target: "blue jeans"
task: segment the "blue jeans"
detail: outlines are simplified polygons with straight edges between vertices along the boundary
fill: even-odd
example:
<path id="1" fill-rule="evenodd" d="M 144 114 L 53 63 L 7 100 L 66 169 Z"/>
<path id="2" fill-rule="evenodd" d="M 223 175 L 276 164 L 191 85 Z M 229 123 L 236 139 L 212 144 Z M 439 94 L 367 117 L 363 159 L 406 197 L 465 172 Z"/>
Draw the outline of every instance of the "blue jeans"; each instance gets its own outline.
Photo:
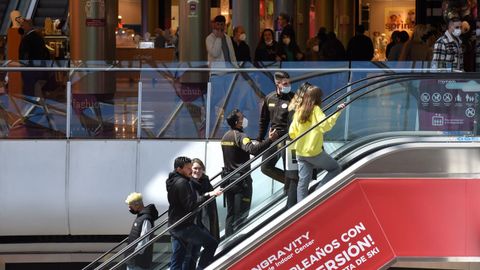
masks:
<path id="1" fill-rule="evenodd" d="M 341 172 L 341 168 L 337 161 L 330 156 L 323 150 L 319 155 L 311 157 L 298 156 L 299 180 L 297 190 L 297 202 L 303 200 L 308 194 L 308 188 L 309 184 L 312 179 L 313 170 L 314 168 L 327 170 L 328 172 L 326 176 L 321 180 L 321 184 L 317 185 L 317 189 L 337 175 Z"/>
<path id="2" fill-rule="evenodd" d="M 189 244 L 187 244 L 186 249 L 186 253 L 184 262 L 182 266 L 182 270 L 195 270 L 197 263 L 198 259 L 200 255 L 201 246 L 197 245 Z"/>
<path id="3" fill-rule="evenodd" d="M 127 265 L 127 270 L 145 270 L 147 269 L 138 266 L 132 265 Z"/>
<path id="4" fill-rule="evenodd" d="M 170 262 L 170 270 L 182 269 L 185 259 L 187 245 L 194 245 L 203 247 L 203 251 L 201 253 L 197 269 L 203 269 L 209 265 L 213 260 L 218 243 L 218 241 L 205 229 L 197 225 L 193 224 L 186 227 L 171 229 L 172 239 L 172 256 Z"/>

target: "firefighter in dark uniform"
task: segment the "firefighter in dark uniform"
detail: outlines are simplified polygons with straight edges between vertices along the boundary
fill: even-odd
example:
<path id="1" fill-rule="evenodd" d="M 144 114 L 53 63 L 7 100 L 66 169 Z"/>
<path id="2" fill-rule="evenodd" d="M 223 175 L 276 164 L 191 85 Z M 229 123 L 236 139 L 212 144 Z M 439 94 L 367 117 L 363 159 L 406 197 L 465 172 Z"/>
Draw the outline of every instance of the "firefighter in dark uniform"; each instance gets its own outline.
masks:
<path id="1" fill-rule="evenodd" d="M 268 139 L 259 143 L 250 139 L 242 130 L 246 127 L 243 115 L 238 109 L 234 109 L 227 117 L 227 122 L 231 129 L 223 137 L 221 141 L 224 163 L 224 176 L 232 172 L 250 159 L 250 155 L 257 155 L 269 147 L 272 142 L 276 140 L 278 136 L 275 130 L 270 130 Z M 227 208 L 226 224 L 225 232 L 227 236 L 232 235 L 237 228 L 248 216 L 251 204 L 252 190 L 252 179 L 250 175 L 243 180 L 224 193 L 226 198 Z M 248 166 L 232 178 L 230 182 L 238 178 L 246 172 L 250 170 L 250 166 Z"/>
<path id="2" fill-rule="evenodd" d="M 261 111 L 259 125 L 259 134 L 257 140 L 262 141 L 266 135 L 269 126 L 277 131 L 279 137 L 280 137 L 288 133 L 289 125 L 289 115 L 288 106 L 294 95 L 291 91 L 290 79 L 288 73 L 284 72 L 275 72 L 274 77 L 276 88 L 276 90 L 267 95 L 264 99 Z M 278 154 L 273 158 L 261 166 L 261 172 L 277 181 L 288 185 L 285 180 L 285 174 L 284 170 L 277 168 L 276 164 L 282 155 L 283 162 L 283 169 L 285 169 L 285 152 Z M 263 160 L 272 155 L 278 148 L 272 147 L 273 148 L 263 155 L 262 160 Z M 283 146 L 283 143 L 276 146 L 279 147 Z"/>

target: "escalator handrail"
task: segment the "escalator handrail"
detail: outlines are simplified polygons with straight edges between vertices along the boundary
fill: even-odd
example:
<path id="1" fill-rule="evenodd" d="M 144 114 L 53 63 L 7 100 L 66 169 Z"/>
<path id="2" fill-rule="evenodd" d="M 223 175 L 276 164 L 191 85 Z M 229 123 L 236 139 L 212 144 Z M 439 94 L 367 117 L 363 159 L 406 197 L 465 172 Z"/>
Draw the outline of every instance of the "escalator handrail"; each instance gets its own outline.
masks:
<path id="1" fill-rule="evenodd" d="M 127 242 L 128 238 L 127 236 L 125 239 L 124 239 L 119 243 L 101 255 L 82 269 L 83 270 L 87 270 L 89 269 L 102 259 L 108 255 L 123 244 Z M 164 219 L 164 220 L 155 226 L 150 229 L 146 234 L 146 235 L 150 233 L 155 231 L 162 226 L 165 225 L 168 220 L 169 219 Z M 160 216 L 156 219 L 158 220 L 168 214 L 168 211 L 166 211 L 159 215 Z M 209 180 L 212 181 L 222 174 L 220 172 L 216 174 Z"/>
<path id="2" fill-rule="evenodd" d="M 316 127 L 321 124 L 338 111 L 341 109 L 337 109 L 335 112 L 329 115 L 319 123 L 303 133 L 298 137 L 279 149 L 270 156 L 265 159 L 259 164 L 256 165 L 248 171 L 233 181 L 224 188 L 224 191 L 227 191 L 265 163 L 296 141 L 304 136 Z M 162 236 L 172 229 L 175 228 L 198 212 L 201 209 L 214 200 L 216 197 L 212 197 L 176 222 L 168 227 L 148 241 L 144 246 L 147 247 L 154 243 Z M 251 159 L 222 179 L 223 181 L 227 181 L 241 170 L 245 168 L 258 158 L 262 157 L 265 152 L 269 151 L 271 147 L 276 147 L 277 143 L 285 141 L 289 137 L 286 133 L 260 154 Z M 132 249 L 136 242 L 141 242 L 140 238 L 139 238 L 133 242 L 113 256 L 96 268 L 94 270 L 99 270 L 108 265 L 120 256 L 126 251 Z M 109 269 L 116 269 L 131 259 L 142 249 L 133 252 L 128 255 Z M 146 238 L 149 234 L 145 234 L 142 239 Z"/>
<path id="3" fill-rule="evenodd" d="M 329 118 L 341 110 L 337 108 L 324 119 L 304 132 L 294 139 L 277 149 L 273 154 L 266 158 L 259 164 L 256 165 L 244 174 L 237 178 L 224 188 L 224 191 L 227 191 L 249 175 L 263 164 L 271 160 L 272 158 L 280 153 L 314 129 L 320 125 Z M 219 185 L 233 177 L 237 173 L 249 166 L 255 161 L 260 158 L 273 147 L 289 138 L 288 134 L 285 134 L 276 141 L 268 148 L 239 167 L 223 178 Z M 148 246 L 153 243 L 167 232 L 176 227 L 192 216 L 215 199 L 215 197 L 212 197 L 199 206 L 194 210 L 186 215 L 182 218 L 148 241 L 144 246 Z M 412 78 L 433 79 L 440 78 L 445 79 L 446 75 L 452 75 L 447 73 L 418 73 L 403 75 L 405 74 L 390 74 L 390 76 L 400 77 L 400 79 L 406 80 L 412 80 Z M 326 111 L 347 97 L 352 95 L 359 91 L 379 82 L 374 82 L 370 84 L 363 85 L 344 94 L 337 98 L 332 102 L 324 107 L 325 112 Z M 113 261 L 126 251 L 132 248 L 134 245 L 150 235 L 150 233 L 144 235 L 142 239 L 138 239 L 120 251 L 94 270 L 99 270 Z M 390 84 L 389 83 L 368 90 L 353 98 L 349 101 L 345 103 L 347 106 L 362 97 L 378 89 Z M 115 269 L 136 255 L 137 251 L 128 255 L 110 269 Z M 458 76 L 468 78 L 478 78 L 470 73 L 454 73 L 454 77 L 458 80 Z M 381 82 L 386 81 L 387 83 L 390 79 L 379 80 Z"/>
<path id="4" fill-rule="evenodd" d="M 119 256 L 152 234 L 159 228 L 167 223 L 169 221 L 165 220 L 161 222 L 163 223 L 157 225 L 144 235 L 138 238 L 127 246 L 118 252 L 95 269 L 96 270 L 104 269 L 102 267 L 107 265 L 114 260 Z M 288 138 L 288 134 L 285 134 L 260 154 L 246 162 L 226 176 L 218 183 L 214 187 L 220 186 L 223 182 L 227 181 L 236 174 L 248 166 L 254 161 L 262 156 L 273 147 L 275 147 L 280 141 L 284 141 Z M 163 231 L 148 241 L 145 246 L 152 244 L 160 237 L 170 230 L 170 229 L 174 228 L 192 216 L 197 212 L 215 199 L 215 197 L 212 197 L 199 206 L 194 210 L 186 215 Z M 244 175 L 248 175 L 264 163 L 267 162 L 274 157 L 276 153 L 263 160 L 260 165 L 258 165 L 225 187 L 223 191 L 227 191 L 244 178 Z M 124 262 L 128 260 L 136 254 L 136 252 L 133 252 L 121 261 L 111 269 L 114 269 Z M 81 270 L 86 270 L 85 268 Z"/>
<path id="5" fill-rule="evenodd" d="M 270 148 L 275 147 L 280 142 L 282 142 L 289 138 L 288 134 L 285 134 L 260 154 L 255 157 L 251 159 L 235 170 L 229 174 L 219 183 L 216 185 L 218 186 L 229 179 L 248 166 L 263 155 L 265 152 L 270 151 Z M 216 198 L 210 198 L 195 210 L 189 213 L 185 216 L 156 236 L 149 241 L 145 245 L 147 246 L 154 242 L 161 236 L 167 232 L 171 229 L 182 223 L 189 218 L 200 209 L 215 199 Z M 295 142 L 296 140 L 294 140 L 284 148 L 283 147 L 275 152 L 274 154 L 263 160 L 261 164 L 255 167 L 240 177 L 236 179 L 231 183 L 224 188 L 224 192 L 228 190 L 236 184 L 241 181 L 248 175 L 264 163 L 267 162 L 291 144 Z M 129 249 L 153 233 L 146 233 L 143 237 L 139 238 L 117 253 L 120 254 Z M 118 265 L 134 256 L 135 252 L 125 258 L 116 265 Z M 297 138 L 297 140 L 304 136 L 304 135 L 309 132 L 317 126 L 314 126 L 303 134 Z M 110 261 L 105 261 L 104 264 L 107 265 L 118 256 L 113 256 Z M 159 224 L 158 228 L 166 223 L 166 221 Z M 102 269 L 103 264 L 94 270 Z M 327 109 L 330 108 L 327 104 Z M 317 124 L 320 125 L 323 121 Z M 350 93 L 354 93 L 353 91 Z M 150 231 L 154 231 L 153 229 Z M 113 269 L 115 269 L 115 265 Z"/>
<path id="6" fill-rule="evenodd" d="M 275 223 L 260 229 L 252 235 L 249 235 L 248 240 L 234 247 L 224 255 L 231 255 L 228 257 L 218 259 L 208 267 L 216 267 L 220 269 L 227 269 L 226 262 L 229 266 L 232 263 L 238 262 L 245 256 L 249 254 L 262 244 L 269 240 L 295 220 L 303 216 L 314 207 L 333 195 L 350 181 L 355 179 L 355 171 L 361 166 L 369 163 L 363 159 L 366 158 L 373 159 L 386 154 L 385 150 L 392 150 L 404 145 L 408 146 L 429 143 L 432 148 L 432 144 L 445 143 L 452 146 L 452 139 L 445 140 L 445 137 L 427 137 L 419 139 L 415 137 L 405 136 L 400 136 L 396 138 L 392 138 L 392 142 L 387 139 L 388 144 L 380 141 L 371 142 L 374 146 L 374 150 L 369 149 L 354 158 L 356 161 L 347 169 L 342 174 L 338 180 L 332 179 L 333 184 L 328 187 L 325 184 L 325 190 L 313 196 L 308 197 L 302 201 L 302 207 L 288 214 L 286 214 L 280 219 L 274 221 Z M 463 141 L 453 140 L 454 143 L 463 143 L 468 147 L 472 147 L 471 141 Z M 281 212 L 277 217 L 281 216 L 285 212 Z M 480 146 L 476 140 L 477 148 Z M 358 149 L 360 152 L 364 149 Z"/>
<path id="7" fill-rule="evenodd" d="M 386 132 L 388 133 L 383 133 L 379 136 L 371 136 L 363 137 L 355 141 L 355 144 L 359 152 L 353 151 L 349 148 L 345 148 L 341 147 L 330 154 L 334 158 L 339 162 L 342 168 L 343 168 L 360 160 L 371 153 L 384 148 L 407 143 L 418 142 L 418 134 L 411 132 Z M 279 204 L 284 205 L 286 198 L 284 196 L 267 205 L 269 216 L 266 218 L 271 221 L 284 212 L 284 211 L 271 212 L 271 208 Z M 224 255 L 230 250 L 230 243 L 226 243 L 227 247 L 221 247 L 226 244 L 222 242 L 217 249 L 216 259 L 220 259 Z M 253 230 L 249 230 L 247 235 L 243 233 L 243 239 L 247 238 L 260 229 L 261 228 L 254 228 Z M 420 136 L 437 135 L 439 133 L 431 133 L 429 134 L 423 134 Z M 356 152 L 353 157 L 348 157 L 352 152 Z M 247 226 L 241 228 L 241 230 L 246 229 L 248 230 L 248 223 Z M 239 243 L 237 238 L 234 243 Z M 386 139 L 387 143 L 383 143 Z"/>
<path id="8" fill-rule="evenodd" d="M 339 92 L 346 89 L 358 84 L 375 79 L 379 79 L 380 82 L 383 77 L 389 78 L 393 76 L 406 75 L 417 74 L 434 73 L 430 71 L 432 70 L 425 70 L 421 72 L 415 72 L 415 70 L 411 70 L 411 72 L 403 72 L 397 73 L 393 70 L 388 71 L 387 73 L 375 75 L 368 77 L 363 78 L 349 83 L 344 86 L 337 89 L 333 91 L 333 92 L 326 96 L 322 102 L 329 99 L 335 95 Z M 378 71 L 384 71 L 386 70 L 382 69 Z"/>

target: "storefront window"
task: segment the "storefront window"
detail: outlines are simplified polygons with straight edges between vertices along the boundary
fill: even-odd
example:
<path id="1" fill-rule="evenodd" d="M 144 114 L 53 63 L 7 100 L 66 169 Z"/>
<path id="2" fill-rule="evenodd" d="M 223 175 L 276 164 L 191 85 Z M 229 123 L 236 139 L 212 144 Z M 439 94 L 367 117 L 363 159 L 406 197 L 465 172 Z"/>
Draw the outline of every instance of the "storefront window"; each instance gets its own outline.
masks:
<path id="1" fill-rule="evenodd" d="M 259 4 L 260 6 L 260 29 L 262 30 L 267 28 L 272 29 L 274 29 L 274 1 L 272 0 L 260 0 Z"/>
<path id="2" fill-rule="evenodd" d="M 387 58 L 386 51 L 387 46 L 391 41 L 391 36 L 394 31 L 406 31 L 411 38 L 415 24 L 415 19 L 416 13 L 414 0 L 406 1 L 395 1 L 373 0 L 364 0 L 360 2 L 362 12 L 360 14 L 360 22 L 364 24 L 367 30 L 366 34 L 371 38 L 374 44 L 376 61 L 383 61 Z"/>

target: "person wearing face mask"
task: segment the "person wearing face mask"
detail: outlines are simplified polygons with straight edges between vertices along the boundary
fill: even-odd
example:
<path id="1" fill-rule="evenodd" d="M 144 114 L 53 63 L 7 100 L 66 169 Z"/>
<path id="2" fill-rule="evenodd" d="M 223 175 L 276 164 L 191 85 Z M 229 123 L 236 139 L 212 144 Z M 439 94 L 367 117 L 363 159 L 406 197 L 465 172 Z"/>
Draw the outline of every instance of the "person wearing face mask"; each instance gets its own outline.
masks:
<path id="1" fill-rule="evenodd" d="M 250 159 L 250 155 L 257 155 L 269 147 L 278 137 L 276 130 L 270 130 L 268 139 L 261 142 L 252 141 L 243 131 L 248 126 L 248 121 L 238 109 L 234 109 L 227 117 L 226 120 L 231 129 L 225 133 L 221 141 L 221 145 L 223 154 L 224 166 L 222 174 L 223 177 L 227 176 L 241 166 Z M 242 224 L 248 216 L 251 204 L 252 190 L 252 179 L 250 175 L 225 191 L 225 195 L 227 208 L 227 212 L 225 226 L 225 232 L 226 236 L 232 235 Z M 224 182 L 221 186 L 226 186 L 237 179 L 250 170 L 251 166 L 247 166 L 226 181 L 229 183 Z"/>
<path id="2" fill-rule="evenodd" d="M 284 61 L 300 61 L 304 59 L 304 55 L 300 50 L 299 46 L 298 46 L 293 38 L 292 33 L 288 33 L 290 32 L 284 30 L 281 36 L 281 40 L 278 53 L 281 57 L 283 62 Z"/>
<path id="3" fill-rule="evenodd" d="M 297 44 L 296 41 L 294 28 L 292 24 L 292 20 L 291 16 L 286 13 L 280 13 L 277 19 L 279 28 L 281 29 L 281 33 L 280 36 L 288 35 L 290 37 L 292 44 Z"/>
<path id="4" fill-rule="evenodd" d="M 136 215 L 135 221 L 133 223 L 128 239 L 127 243 L 130 244 L 138 238 L 144 235 L 154 226 L 154 222 L 158 217 L 158 212 L 154 204 L 150 204 L 144 207 L 142 195 L 141 193 L 134 192 L 129 194 L 125 201 L 129 208 L 130 213 Z M 152 263 L 153 245 L 150 245 L 140 252 L 132 259 L 127 264 L 127 270 L 136 270 L 149 269 Z M 147 237 L 136 245 L 135 250 L 140 250 L 150 239 Z"/>
<path id="5" fill-rule="evenodd" d="M 289 116 L 288 106 L 294 94 L 291 90 L 290 78 L 288 73 L 284 72 L 275 72 L 274 79 L 276 89 L 266 96 L 262 104 L 259 123 L 259 132 L 257 140 L 262 141 L 265 137 L 269 126 L 277 131 L 279 138 L 288 132 Z M 262 173 L 281 183 L 286 183 L 284 170 L 285 168 L 285 152 L 282 154 L 278 154 L 267 162 L 262 165 L 261 168 Z M 264 160 L 273 154 L 278 149 L 274 147 L 263 155 L 262 160 Z M 276 164 L 282 155 L 283 162 L 283 169 L 276 168 Z M 280 147 L 284 144 L 279 144 L 278 147 Z"/>
<path id="6" fill-rule="evenodd" d="M 274 39 L 274 33 L 272 29 L 266 29 L 263 30 L 261 37 L 255 51 L 255 61 L 258 67 L 263 66 L 263 62 L 270 62 L 281 61 L 281 57 L 278 54 L 279 48 L 278 44 Z"/>
<path id="7" fill-rule="evenodd" d="M 437 40 L 434 45 L 432 63 L 432 68 L 452 68 L 456 70 L 463 70 L 463 53 L 462 42 L 460 36 L 462 32 L 461 27 L 462 24 L 460 19 L 456 17 L 453 18 L 448 21 L 448 27 L 444 34 L 439 38 Z"/>
<path id="8" fill-rule="evenodd" d="M 243 27 L 244 26 L 238 26 L 234 27 L 233 32 L 232 42 L 235 53 L 236 60 L 238 61 L 247 62 L 251 62 L 250 49 L 248 45 L 245 41 L 247 36 Z"/>
<path id="9" fill-rule="evenodd" d="M 327 29 L 324 27 L 320 27 L 318 31 L 316 36 L 312 38 L 307 41 L 306 50 L 306 59 L 309 61 L 317 61 L 322 60 L 319 53 L 323 45 L 327 40 Z"/>
<path id="10" fill-rule="evenodd" d="M 206 41 L 206 50 L 207 48 L 209 67 L 228 67 L 228 63 L 232 63 L 235 67 L 237 61 L 231 38 L 225 33 L 226 20 L 224 16 L 219 15 L 214 18 L 212 25 L 213 30 L 211 34 L 207 36 Z"/>

